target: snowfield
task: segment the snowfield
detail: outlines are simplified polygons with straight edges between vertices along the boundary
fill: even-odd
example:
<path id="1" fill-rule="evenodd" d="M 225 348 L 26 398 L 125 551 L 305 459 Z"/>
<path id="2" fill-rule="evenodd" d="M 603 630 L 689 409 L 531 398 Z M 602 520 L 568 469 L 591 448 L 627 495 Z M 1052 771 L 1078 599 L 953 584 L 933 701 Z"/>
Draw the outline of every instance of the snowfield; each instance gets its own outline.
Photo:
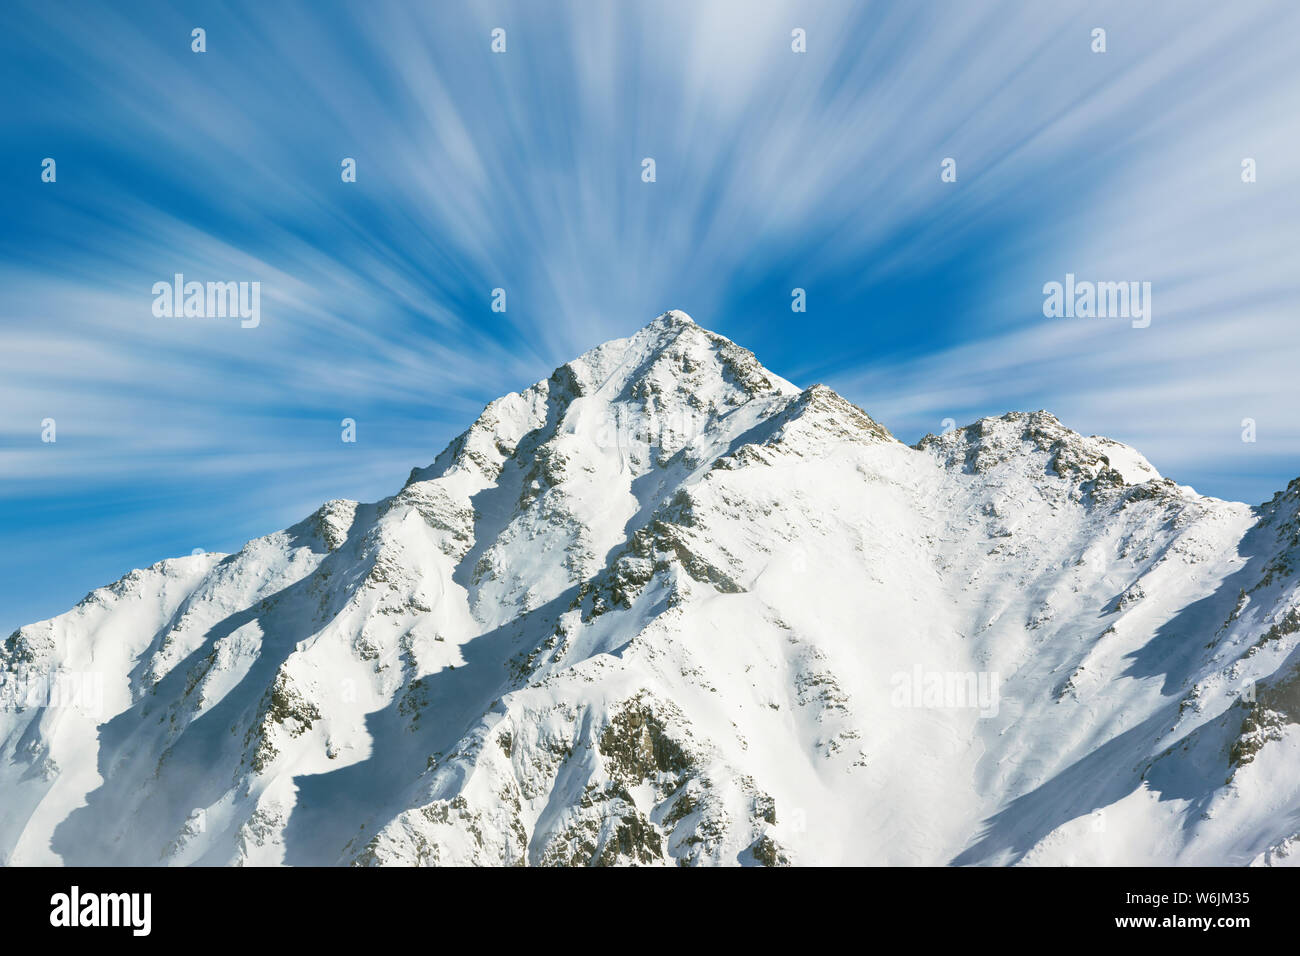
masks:
<path id="1" fill-rule="evenodd" d="M 1079 436 L 1045 411 L 985 419 L 910 447 L 824 385 L 802 390 L 764 369 L 750 352 L 670 311 L 630 338 L 599 346 L 525 391 L 504 396 L 395 495 L 372 505 L 333 500 L 295 526 L 248 543 L 238 554 L 172 558 L 93 592 L 67 614 L 19 629 L 0 648 L 0 859 L 8 865 L 1169 864 L 1280 865 L 1300 859 L 1300 480 L 1259 508 L 1203 497 L 1162 477 L 1137 451 L 1105 438 Z"/>

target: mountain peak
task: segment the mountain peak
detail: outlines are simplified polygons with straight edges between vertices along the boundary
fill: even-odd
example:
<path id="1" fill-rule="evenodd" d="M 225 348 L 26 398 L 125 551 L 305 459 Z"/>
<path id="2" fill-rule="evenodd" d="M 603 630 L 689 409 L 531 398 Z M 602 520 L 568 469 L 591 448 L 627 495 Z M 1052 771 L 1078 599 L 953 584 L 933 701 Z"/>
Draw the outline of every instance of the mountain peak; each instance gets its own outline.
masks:
<path id="1" fill-rule="evenodd" d="M 1120 442 L 1101 436 L 1085 436 L 1062 423 L 1055 415 L 1045 410 L 1014 412 L 982 418 L 966 426 L 952 429 L 938 436 L 928 434 L 913 447 L 932 453 L 948 466 L 981 474 L 1011 461 L 1020 462 L 1018 467 L 1035 470 L 1045 461 L 1047 469 L 1060 477 L 1123 486 L 1161 479 L 1160 474 L 1140 452 Z"/>
<path id="2" fill-rule="evenodd" d="M 650 459 L 667 460 L 718 419 L 758 398 L 760 407 L 749 417 L 766 415 L 800 393 L 800 389 L 763 367 L 753 353 L 719 334 L 703 328 L 683 312 L 670 309 L 629 337 L 608 341 L 557 367 L 550 376 L 519 392 L 513 392 L 492 401 L 474 423 L 445 449 L 430 467 L 413 469 L 406 484 L 437 478 L 452 468 L 466 468 L 495 480 L 501 466 L 522 446 L 528 454 L 560 435 L 594 450 L 637 447 L 643 450 L 623 463 L 638 468 Z"/>
<path id="3" fill-rule="evenodd" d="M 670 327 L 687 326 L 693 326 L 697 324 L 692 317 L 683 311 L 674 309 L 662 313 L 649 323 L 649 326 L 666 326 Z"/>

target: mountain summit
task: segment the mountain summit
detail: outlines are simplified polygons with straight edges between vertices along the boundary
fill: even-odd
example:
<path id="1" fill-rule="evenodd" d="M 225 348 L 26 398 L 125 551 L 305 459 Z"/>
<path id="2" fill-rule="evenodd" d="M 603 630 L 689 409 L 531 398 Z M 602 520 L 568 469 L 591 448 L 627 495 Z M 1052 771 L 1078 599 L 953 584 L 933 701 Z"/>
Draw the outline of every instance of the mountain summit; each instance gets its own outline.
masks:
<path id="1" fill-rule="evenodd" d="M 630 337 L 598 346 L 524 391 L 498 399 L 435 460 L 380 503 L 332 501 L 293 527 L 250 542 L 238 553 L 169 559 L 94 591 L 66 615 L 18 629 L 0 647 L 0 861 L 10 864 L 1049 864 L 1293 862 L 1300 813 L 1300 480 L 1259 509 L 1203 497 L 1165 478 L 1127 445 L 1077 434 L 1046 412 L 1004 414 L 908 446 L 826 386 L 800 389 L 765 369 L 749 351 L 671 311 Z"/>

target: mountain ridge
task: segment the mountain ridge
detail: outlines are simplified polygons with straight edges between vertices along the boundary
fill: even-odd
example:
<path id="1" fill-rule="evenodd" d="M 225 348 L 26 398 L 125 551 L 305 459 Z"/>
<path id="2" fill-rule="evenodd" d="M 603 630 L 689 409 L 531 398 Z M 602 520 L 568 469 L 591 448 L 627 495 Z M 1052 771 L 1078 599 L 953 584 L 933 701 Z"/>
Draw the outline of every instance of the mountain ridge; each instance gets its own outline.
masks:
<path id="1" fill-rule="evenodd" d="M 6 862 L 332 864 L 1284 862 L 1300 827 L 1297 678 L 1299 480 L 1258 508 L 1201 496 L 1163 477 L 1128 445 L 1071 431 L 1048 412 L 1008 413 L 908 445 L 823 384 L 802 390 L 765 369 L 751 352 L 669 311 L 632 336 L 595 347 L 528 388 L 499 398 L 396 494 L 373 504 L 339 500 L 233 554 L 168 559 L 92 592 L 69 613 L 18 629 L 0 647 L 7 682 L 44 687 L 57 672 L 97 675 L 104 685 L 98 713 L 5 701 L 0 711 L 0 853 Z M 911 673 L 996 678 L 998 701 L 898 704 Z"/>

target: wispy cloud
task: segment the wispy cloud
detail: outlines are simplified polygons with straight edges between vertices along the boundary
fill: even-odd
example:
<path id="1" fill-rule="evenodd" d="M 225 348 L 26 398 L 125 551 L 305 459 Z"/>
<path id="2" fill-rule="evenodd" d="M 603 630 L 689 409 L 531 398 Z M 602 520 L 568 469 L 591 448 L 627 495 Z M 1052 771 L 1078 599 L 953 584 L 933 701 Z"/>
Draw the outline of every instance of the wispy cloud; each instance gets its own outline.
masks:
<path id="1" fill-rule="evenodd" d="M 20 3 L 0 43 L 0 81 L 17 93 L 7 105 L 0 231 L 0 494 L 4 628 L 53 611 L 133 565 L 198 546 L 223 549 L 295 519 L 324 496 L 377 497 L 393 490 L 496 395 L 531 384 L 560 362 L 676 306 L 754 349 L 775 371 L 804 384 L 826 379 L 905 437 L 1013 408 L 1048 406 L 1073 426 L 1135 443 L 1165 472 L 1210 492 L 1256 499 L 1300 470 L 1294 387 L 1300 152 L 1291 116 L 1300 88 L 1293 47 L 1300 11 L 1275 3 L 694 3 L 573 3 L 241 4 L 182 10 L 165 3 L 65 10 Z M 1041 285 L 1064 275 L 1152 281 L 1156 314 L 1147 330 L 1116 320 L 1044 319 Z M 192 279 L 261 281 L 263 322 L 254 330 L 219 320 L 154 318 L 150 287 L 179 271 Z M 1259 443 L 1239 442 L 1240 418 L 1258 419 Z M 809 313 L 790 313 L 790 289 L 807 289 Z M 357 445 L 338 441 L 343 417 L 358 420 Z M 43 157 L 57 158 L 58 183 L 39 182 Z M 1260 181 L 1240 183 L 1239 163 L 1256 158 Z M 939 182 L 942 158 L 957 159 L 958 182 Z M 507 53 L 489 52 L 492 28 L 507 29 Z M 192 27 L 207 29 L 207 53 L 190 52 Z M 1108 52 L 1089 50 L 1091 29 L 1107 29 Z M 39 442 L 44 418 L 58 421 L 58 443 Z M 358 182 L 340 181 L 342 158 L 357 159 Z M 807 31 L 807 54 L 790 51 L 793 28 Z M 642 158 L 656 159 L 657 182 L 641 182 Z M 491 290 L 506 289 L 507 312 L 490 311 Z"/>

